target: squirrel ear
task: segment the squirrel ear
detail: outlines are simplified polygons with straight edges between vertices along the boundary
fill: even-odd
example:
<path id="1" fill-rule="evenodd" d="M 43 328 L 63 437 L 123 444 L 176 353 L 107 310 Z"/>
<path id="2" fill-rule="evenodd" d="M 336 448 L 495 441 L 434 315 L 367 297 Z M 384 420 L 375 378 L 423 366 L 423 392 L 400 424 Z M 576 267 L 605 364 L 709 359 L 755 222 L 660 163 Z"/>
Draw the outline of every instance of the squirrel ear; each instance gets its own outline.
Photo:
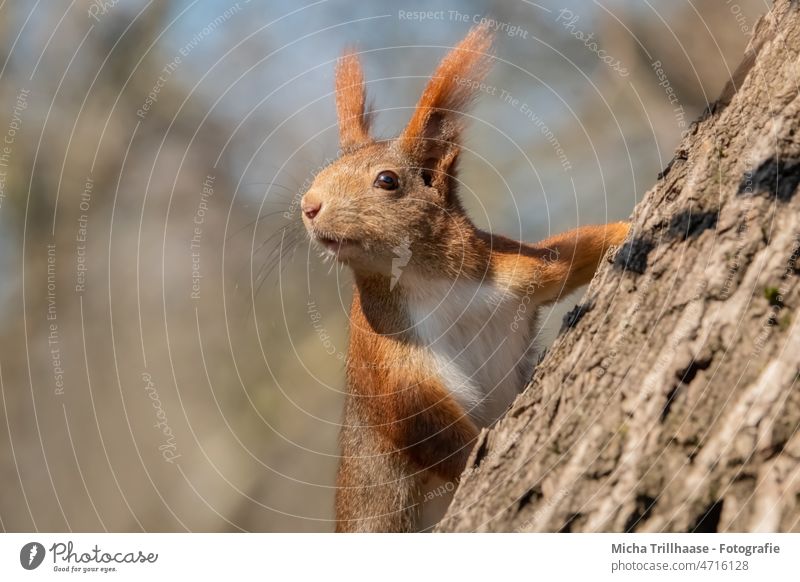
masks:
<path id="1" fill-rule="evenodd" d="M 335 81 L 337 112 L 341 148 L 345 150 L 362 145 L 370 141 L 369 130 L 369 114 L 366 107 L 366 92 L 362 69 L 357 54 L 352 50 L 347 50 L 338 61 L 335 76 Z"/>
<path id="2" fill-rule="evenodd" d="M 468 34 L 442 61 L 428 83 L 417 105 L 410 121 L 398 139 L 400 149 L 421 163 L 447 155 L 450 143 L 457 142 L 462 128 L 461 112 L 466 109 L 489 69 L 492 33 L 486 24 L 473 27 Z"/>

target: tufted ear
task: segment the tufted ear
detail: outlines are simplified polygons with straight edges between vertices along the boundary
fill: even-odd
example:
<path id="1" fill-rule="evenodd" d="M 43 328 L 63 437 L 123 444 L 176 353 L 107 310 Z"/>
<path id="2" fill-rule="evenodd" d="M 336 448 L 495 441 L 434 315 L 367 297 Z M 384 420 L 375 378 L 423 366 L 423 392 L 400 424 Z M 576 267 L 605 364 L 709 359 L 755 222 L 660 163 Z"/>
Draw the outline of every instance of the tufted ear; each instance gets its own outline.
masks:
<path id="1" fill-rule="evenodd" d="M 366 91 L 362 69 L 357 55 L 351 50 L 347 50 L 337 62 L 335 86 L 336 92 L 337 115 L 339 127 L 340 147 L 344 150 L 352 149 L 371 141 L 369 134 L 369 114 L 366 107 Z"/>
<path id="2" fill-rule="evenodd" d="M 458 145 L 463 125 L 462 113 L 468 106 L 489 69 L 492 34 L 487 25 L 480 25 L 473 28 L 468 34 L 441 62 L 428 83 L 417 105 L 410 121 L 398 139 L 400 149 L 423 167 L 439 175 L 449 172 L 458 154 Z"/>

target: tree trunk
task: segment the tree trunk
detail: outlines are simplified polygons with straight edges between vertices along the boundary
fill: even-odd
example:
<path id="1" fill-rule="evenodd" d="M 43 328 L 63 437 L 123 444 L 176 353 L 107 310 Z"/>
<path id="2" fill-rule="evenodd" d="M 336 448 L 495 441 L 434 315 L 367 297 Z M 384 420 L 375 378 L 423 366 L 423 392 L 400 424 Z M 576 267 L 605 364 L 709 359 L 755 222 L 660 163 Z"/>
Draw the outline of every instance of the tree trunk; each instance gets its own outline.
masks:
<path id="1" fill-rule="evenodd" d="M 535 372 L 531 384 L 496 427 L 482 433 L 448 514 L 438 529 L 446 531 L 800 531 L 800 324 L 796 313 L 800 302 L 800 127 L 800 8 L 796 1 L 776 0 L 772 11 L 760 19 L 743 61 L 722 96 L 683 138 L 676 155 L 635 210 L 631 237 L 599 270 L 580 305 L 565 318 L 564 330 Z"/>

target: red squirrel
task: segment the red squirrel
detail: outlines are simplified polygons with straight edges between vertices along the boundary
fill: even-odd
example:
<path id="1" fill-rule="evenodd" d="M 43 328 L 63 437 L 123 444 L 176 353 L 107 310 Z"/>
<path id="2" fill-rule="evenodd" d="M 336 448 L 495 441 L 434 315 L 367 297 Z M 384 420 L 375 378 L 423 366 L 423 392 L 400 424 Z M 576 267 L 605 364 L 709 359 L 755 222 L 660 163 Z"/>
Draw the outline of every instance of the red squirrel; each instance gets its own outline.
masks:
<path id="1" fill-rule="evenodd" d="M 495 423 L 530 379 L 534 360 L 532 341 L 535 332 L 537 307 L 554 301 L 589 282 L 608 247 L 622 243 L 630 227 L 625 223 L 581 227 L 534 244 L 514 240 L 478 229 L 468 217 L 458 197 L 457 165 L 465 110 L 488 69 L 492 39 L 488 28 L 478 26 L 444 58 L 429 81 L 405 129 L 396 139 L 376 140 L 371 137 L 363 74 L 357 55 L 346 51 L 337 64 L 335 83 L 341 157 L 322 170 L 300 201 L 302 220 L 311 239 L 329 256 L 353 269 L 354 293 L 350 317 L 351 328 L 346 365 L 347 387 L 335 505 L 337 531 L 400 532 L 428 530 L 441 518 L 480 429 Z"/>

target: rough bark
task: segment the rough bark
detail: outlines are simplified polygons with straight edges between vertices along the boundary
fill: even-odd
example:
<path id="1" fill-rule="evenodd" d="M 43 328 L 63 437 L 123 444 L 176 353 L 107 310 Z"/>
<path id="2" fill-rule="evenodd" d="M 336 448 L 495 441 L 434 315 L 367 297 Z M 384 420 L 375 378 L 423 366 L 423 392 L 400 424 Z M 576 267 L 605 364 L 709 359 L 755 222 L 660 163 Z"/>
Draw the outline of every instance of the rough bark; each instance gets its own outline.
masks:
<path id="1" fill-rule="evenodd" d="M 565 318 L 565 328 L 506 417 L 491 430 L 482 433 L 441 531 L 800 531 L 800 333 L 797 312 L 800 301 L 800 109 L 797 83 L 800 78 L 800 8 L 796 2 L 780 0 L 759 22 L 745 57 L 720 98 L 683 138 L 675 156 L 634 212 L 634 231 L 626 244 L 608 257 L 579 306 Z"/>

